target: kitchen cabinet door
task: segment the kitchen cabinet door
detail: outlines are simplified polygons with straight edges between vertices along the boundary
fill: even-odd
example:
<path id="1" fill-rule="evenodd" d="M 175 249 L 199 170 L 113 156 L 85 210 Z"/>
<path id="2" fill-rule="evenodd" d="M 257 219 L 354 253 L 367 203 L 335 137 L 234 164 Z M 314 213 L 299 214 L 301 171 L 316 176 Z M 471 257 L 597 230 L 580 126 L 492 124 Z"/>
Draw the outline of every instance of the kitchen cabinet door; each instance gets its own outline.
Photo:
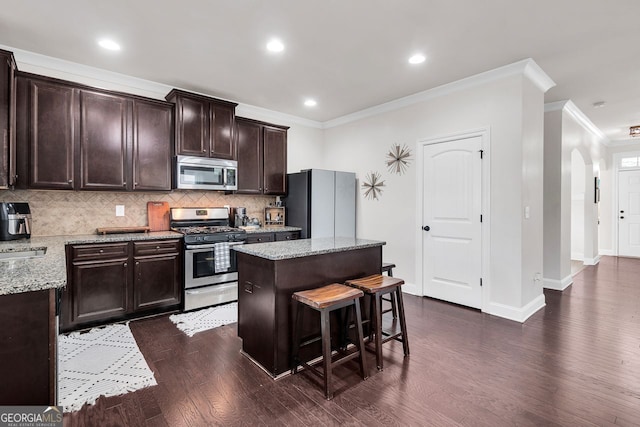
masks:
<path id="1" fill-rule="evenodd" d="M 0 50 L 0 188 L 5 188 L 14 185 L 16 174 L 15 133 L 16 125 L 15 121 L 16 113 L 16 95 L 15 80 L 14 76 L 16 67 L 12 52 Z"/>
<path id="2" fill-rule="evenodd" d="M 167 98 L 171 101 L 173 99 L 176 105 L 176 155 L 200 156 L 208 157 L 208 103 L 201 100 L 187 97 L 178 94 L 175 98 Z"/>
<path id="3" fill-rule="evenodd" d="M 133 190 L 171 190 L 172 124 L 173 107 L 169 104 L 135 99 L 133 105 Z"/>
<path id="4" fill-rule="evenodd" d="M 55 313 L 55 289 L 0 295 L 0 340 L 3 344 L 0 348 L 0 376 L 2 383 L 0 390 L 0 405 L 57 405 L 57 338 L 58 334 Z M 14 425 L 24 425 L 17 421 Z"/>
<path id="5" fill-rule="evenodd" d="M 133 311 L 141 311 L 161 307 L 176 306 L 180 304 L 181 298 L 181 277 L 180 258 L 178 253 L 155 257 L 139 257 L 134 259 L 134 284 L 133 307 Z"/>
<path id="6" fill-rule="evenodd" d="M 66 330 L 71 330 L 69 327 L 101 323 L 105 323 L 109 320 L 120 318 L 126 315 L 128 304 L 128 258 L 110 260 L 86 262 L 72 262 L 71 282 L 65 291 L 70 294 L 67 300 L 71 304 L 66 308 L 70 311 L 66 317 L 70 322 L 62 327 Z"/>
<path id="7" fill-rule="evenodd" d="M 131 129 L 130 117 L 131 101 L 125 97 L 98 92 L 83 90 L 80 95 L 81 110 L 80 115 L 80 169 L 81 183 L 80 188 L 84 190 L 126 190 L 128 178 L 129 144 Z"/>
<path id="8" fill-rule="evenodd" d="M 264 126 L 263 131 L 263 141 L 264 146 L 263 151 L 264 155 L 263 164 L 263 172 L 264 194 L 275 195 L 284 195 L 286 192 L 287 152 L 287 130 L 268 126 Z"/>
<path id="9" fill-rule="evenodd" d="M 195 156 L 228 159 L 234 159 L 236 154 L 234 133 L 235 123 L 235 108 L 238 104 L 174 89 L 166 96 L 166 100 L 175 104 L 176 148 L 176 155 Z"/>
<path id="10" fill-rule="evenodd" d="M 242 194 L 256 194 L 285 195 L 286 172 L 287 130 L 288 128 L 254 120 L 237 117 L 236 121 L 238 174 L 238 188 L 236 192 Z"/>
<path id="11" fill-rule="evenodd" d="M 238 186 L 237 193 L 246 194 L 262 194 L 263 188 L 263 161 L 262 126 L 254 122 L 245 120 L 239 118 L 236 120 L 237 142 L 238 180 Z"/>
<path id="12" fill-rule="evenodd" d="M 75 185 L 74 157 L 77 145 L 77 134 L 73 131 L 77 120 L 78 91 L 74 87 L 51 81 L 19 76 L 17 80 L 18 90 L 20 94 L 17 106 L 19 119 L 17 129 L 17 145 L 21 148 L 28 163 L 18 175 L 28 177 L 27 187 L 37 189 L 73 189 Z"/>
<path id="13" fill-rule="evenodd" d="M 236 159 L 234 131 L 235 117 L 235 104 L 220 104 L 211 102 L 210 105 L 210 151 L 209 156 L 213 158 L 228 159 Z"/>

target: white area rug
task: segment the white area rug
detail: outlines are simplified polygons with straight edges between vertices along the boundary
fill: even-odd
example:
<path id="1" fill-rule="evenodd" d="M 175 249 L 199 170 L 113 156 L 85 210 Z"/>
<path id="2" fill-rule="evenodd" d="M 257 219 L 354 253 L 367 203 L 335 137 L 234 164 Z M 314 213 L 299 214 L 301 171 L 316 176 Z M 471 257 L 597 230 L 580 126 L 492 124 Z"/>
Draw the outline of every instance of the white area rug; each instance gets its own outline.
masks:
<path id="1" fill-rule="evenodd" d="M 84 333 L 75 332 L 68 335 L 59 335 L 59 404 L 63 406 L 66 413 L 78 410 L 86 403 L 93 404 L 101 396 L 115 396 L 157 384 L 153 374 L 140 351 L 128 325 L 115 324 L 100 328 L 96 328 Z"/>
<path id="2" fill-rule="evenodd" d="M 170 320 L 182 331 L 187 335 L 191 337 L 198 332 L 237 322 L 237 301 L 232 303 L 191 312 L 171 315 Z"/>

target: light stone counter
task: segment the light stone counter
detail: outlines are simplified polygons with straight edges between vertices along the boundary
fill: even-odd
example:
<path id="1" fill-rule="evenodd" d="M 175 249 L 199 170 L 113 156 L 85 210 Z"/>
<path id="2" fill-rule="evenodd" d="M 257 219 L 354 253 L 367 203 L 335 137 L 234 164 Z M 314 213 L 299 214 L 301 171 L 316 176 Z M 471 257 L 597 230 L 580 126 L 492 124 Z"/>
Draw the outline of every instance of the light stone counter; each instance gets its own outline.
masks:
<path id="1" fill-rule="evenodd" d="M 271 260 L 279 260 L 304 257 L 323 254 L 347 251 L 385 245 L 387 242 L 354 238 L 337 237 L 335 238 L 318 238 L 273 242 L 234 246 L 235 251 Z"/>
<path id="2" fill-rule="evenodd" d="M 0 295 L 25 292 L 64 287 L 66 283 L 66 271 L 65 244 L 103 243 L 131 241 L 138 240 L 153 240 L 177 238 L 182 238 L 182 234 L 169 231 L 164 232 L 136 233 L 101 235 L 77 235 L 42 237 L 32 237 L 31 239 L 0 242 L 0 254 L 46 248 L 46 252 L 44 256 L 26 259 L 0 260 Z"/>

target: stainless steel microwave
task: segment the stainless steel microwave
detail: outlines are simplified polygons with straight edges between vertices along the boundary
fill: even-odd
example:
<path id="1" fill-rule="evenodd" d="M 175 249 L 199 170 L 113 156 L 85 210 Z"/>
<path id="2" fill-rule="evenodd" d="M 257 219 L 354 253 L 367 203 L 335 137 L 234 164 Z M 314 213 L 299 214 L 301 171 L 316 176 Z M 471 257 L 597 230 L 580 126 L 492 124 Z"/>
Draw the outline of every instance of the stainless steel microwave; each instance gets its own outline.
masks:
<path id="1" fill-rule="evenodd" d="M 232 160 L 216 159 L 200 157 L 182 156 L 176 156 L 176 188 L 181 189 L 214 190 L 230 191 L 237 190 L 237 161 Z"/>

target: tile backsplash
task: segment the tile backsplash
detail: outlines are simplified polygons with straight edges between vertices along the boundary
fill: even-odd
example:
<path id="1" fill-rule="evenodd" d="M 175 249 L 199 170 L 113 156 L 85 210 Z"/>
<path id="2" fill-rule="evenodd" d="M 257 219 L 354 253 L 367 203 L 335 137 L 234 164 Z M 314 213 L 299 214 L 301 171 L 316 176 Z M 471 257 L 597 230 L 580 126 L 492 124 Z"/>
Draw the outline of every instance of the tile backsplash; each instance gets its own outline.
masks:
<path id="1" fill-rule="evenodd" d="M 263 209 L 276 199 L 272 196 L 227 195 L 213 191 L 183 191 L 177 190 L 167 193 L 131 193 L 20 190 L 0 190 L 0 201 L 19 202 L 28 202 L 32 213 L 32 235 L 37 236 L 71 235 L 78 234 L 96 234 L 96 228 L 105 227 L 127 227 L 148 225 L 147 214 L 147 201 L 167 201 L 170 207 L 221 207 L 227 205 L 233 207 L 246 207 L 248 216 L 263 220 Z M 115 217 L 115 205 L 125 205 L 125 217 Z"/>

